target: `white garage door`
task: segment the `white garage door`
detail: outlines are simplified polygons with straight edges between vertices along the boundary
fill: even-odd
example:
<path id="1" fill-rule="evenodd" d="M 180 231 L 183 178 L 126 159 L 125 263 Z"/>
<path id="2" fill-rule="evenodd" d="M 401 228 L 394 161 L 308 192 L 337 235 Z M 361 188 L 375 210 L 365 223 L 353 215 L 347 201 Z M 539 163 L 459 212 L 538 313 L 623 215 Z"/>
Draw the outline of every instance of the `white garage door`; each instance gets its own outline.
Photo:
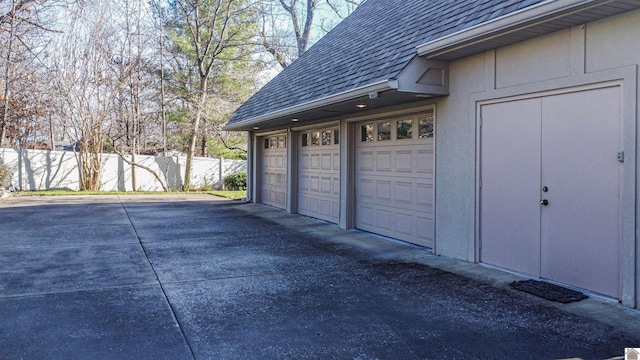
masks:
<path id="1" fill-rule="evenodd" d="M 620 146 L 620 87 L 613 87 L 481 106 L 481 196 L 480 219 L 481 261 L 619 298 L 620 222 L 620 183 L 622 166 L 617 157 Z"/>
<path id="2" fill-rule="evenodd" d="M 434 112 L 431 110 L 422 115 L 404 117 L 396 119 L 366 122 L 357 125 L 356 153 L 355 222 L 357 228 L 428 247 L 433 247 L 434 237 Z"/>
<path id="3" fill-rule="evenodd" d="M 298 212 L 301 214 L 335 223 L 339 223 L 340 183 L 340 166 L 339 133 L 337 128 L 325 128 L 317 130 L 307 131 L 300 134 L 300 143 L 298 169 L 299 176 L 298 205 Z"/>
<path id="4" fill-rule="evenodd" d="M 287 186 L 286 182 L 287 172 L 287 163 L 286 134 L 266 136 L 263 139 L 261 183 L 261 199 L 262 203 L 272 206 L 284 209 L 286 208 L 286 192 Z"/>

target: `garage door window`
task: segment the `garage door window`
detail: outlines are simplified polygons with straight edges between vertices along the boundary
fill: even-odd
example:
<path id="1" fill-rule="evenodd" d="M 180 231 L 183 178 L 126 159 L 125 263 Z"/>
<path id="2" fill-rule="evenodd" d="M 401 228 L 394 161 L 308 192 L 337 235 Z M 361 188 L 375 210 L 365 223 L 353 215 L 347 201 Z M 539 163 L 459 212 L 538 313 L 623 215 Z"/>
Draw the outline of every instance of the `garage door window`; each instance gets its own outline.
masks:
<path id="1" fill-rule="evenodd" d="M 426 116 L 419 119 L 419 138 L 432 138 L 434 135 L 434 119 L 433 112 L 432 112 Z"/>
<path id="2" fill-rule="evenodd" d="M 313 146 L 324 146 L 339 145 L 339 129 L 326 129 L 328 130 L 317 131 L 306 133 L 301 133 L 301 143 L 300 143 L 302 147 Z"/>
<path id="3" fill-rule="evenodd" d="M 331 138 L 332 140 L 332 131 L 330 130 L 324 130 L 322 133 L 322 145 L 331 145 L 332 143 Z"/>
<path id="4" fill-rule="evenodd" d="M 384 141 L 391 140 L 391 122 L 380 122 L 382 123 L 378 123 L 378 141 Z"/>
<path id="5" fill-rule="evenodd" d="M 374 137 L 373 136 L 373 125 L 371 122 L 370 124 L 366 124 L 362 125 L 361 130 L 361 142 L 369 142 L 373 141 Z"/>
<path id="6" fill-rule="evenodd" d="M 412 120 L 401 120 L 397 122 L 397 139 L 411 139 L 412 137 Z"/>

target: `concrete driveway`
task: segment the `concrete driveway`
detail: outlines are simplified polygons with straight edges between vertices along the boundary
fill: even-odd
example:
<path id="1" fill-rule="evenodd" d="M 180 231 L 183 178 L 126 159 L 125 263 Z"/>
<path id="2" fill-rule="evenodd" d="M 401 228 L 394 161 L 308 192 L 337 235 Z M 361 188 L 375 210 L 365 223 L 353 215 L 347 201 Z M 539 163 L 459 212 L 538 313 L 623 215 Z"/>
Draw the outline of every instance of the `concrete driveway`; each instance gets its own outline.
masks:
<path id="1" fill-rule="evenodd" d="M 481 266 L 430 255 L 427 251 L 360 232 L 340 230 L 335 226 L 258 205 L 225 201 L 209 196 L 99 196 L 73 197 L 13 198 L 0 202 L 0 359 L 461 359 L 538 359 L 585 358 L 602 359 L 622 356 L 625 347 L 640 347 L 640 311 L 626 309 L 607 299 L 593 298 L 564 306 L 510 289 L 507 284 L 519 277 Z"/>

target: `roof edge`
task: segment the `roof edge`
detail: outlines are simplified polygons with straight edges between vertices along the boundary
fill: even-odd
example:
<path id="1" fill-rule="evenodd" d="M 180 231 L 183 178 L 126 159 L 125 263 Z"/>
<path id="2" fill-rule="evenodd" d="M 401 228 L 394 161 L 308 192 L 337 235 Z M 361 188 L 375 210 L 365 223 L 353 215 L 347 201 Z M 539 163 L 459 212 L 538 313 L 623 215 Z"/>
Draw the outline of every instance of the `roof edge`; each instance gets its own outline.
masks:
<path id="1" fill-rule="evenodd" d="M 497 18 L 451 34 L 415 47 L 419 56 L 428 58 L 437 56 L 511 32 L 525 28 L 563 16 L 567 14 L 603 4 L 612 2 L 615 0 L 550 0 L 510 13 Z"/>
<path id="2" fill-rule="evenodd" d="M 221 130 L 230 131 L 240 131 L 244 130 L 248 127 L 263 123 L 267 121 L 294 115 L 298 113 L 345 101 L 352 100 L 373 93 L 398 89 L 398 81 L 394 78 L 380 81 L 358 88 L 310 101 L 273 112 L 247 119 L 234 123 L 225 125 Z"/>

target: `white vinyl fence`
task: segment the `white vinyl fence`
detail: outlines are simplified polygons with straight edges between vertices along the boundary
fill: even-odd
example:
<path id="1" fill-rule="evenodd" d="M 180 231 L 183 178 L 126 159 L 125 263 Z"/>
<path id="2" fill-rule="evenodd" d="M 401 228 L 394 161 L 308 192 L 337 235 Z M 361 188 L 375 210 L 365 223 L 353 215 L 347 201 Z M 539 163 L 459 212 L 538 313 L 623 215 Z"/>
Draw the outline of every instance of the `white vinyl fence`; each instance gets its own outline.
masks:
<path id="1" fill-rule="evenodd" d="M 79 175 L 78 164 L 75 155 L 72 151 L 59 151 L 0 149 L 0 160 L 10 167 L 13 171 L 12 179 L 14 187 L 20 190 L 43 190 L 60 189 L 79 190 Z M 195 157 L 192 164 L 191 188 L 221 188 L 224 178 L 228 175 L 238 173 L 246 170 L 246 160 L 231 160 Z M 108 191 L 134 191 L 131 178 L 132 172 L 132 167 L 121 159 L 117 154 L 102 154 L 101 190 Z M 186 157 L 182 156 L 169 157 L 136 155 L 136 162 L 146 166 L 157 172 L 170 189 L 174 190 L 182 188 L 185 171 Z M 152 174 L 143 168 L 135 168 L 137 191 L 162 191 L 162 186 Z"/>

